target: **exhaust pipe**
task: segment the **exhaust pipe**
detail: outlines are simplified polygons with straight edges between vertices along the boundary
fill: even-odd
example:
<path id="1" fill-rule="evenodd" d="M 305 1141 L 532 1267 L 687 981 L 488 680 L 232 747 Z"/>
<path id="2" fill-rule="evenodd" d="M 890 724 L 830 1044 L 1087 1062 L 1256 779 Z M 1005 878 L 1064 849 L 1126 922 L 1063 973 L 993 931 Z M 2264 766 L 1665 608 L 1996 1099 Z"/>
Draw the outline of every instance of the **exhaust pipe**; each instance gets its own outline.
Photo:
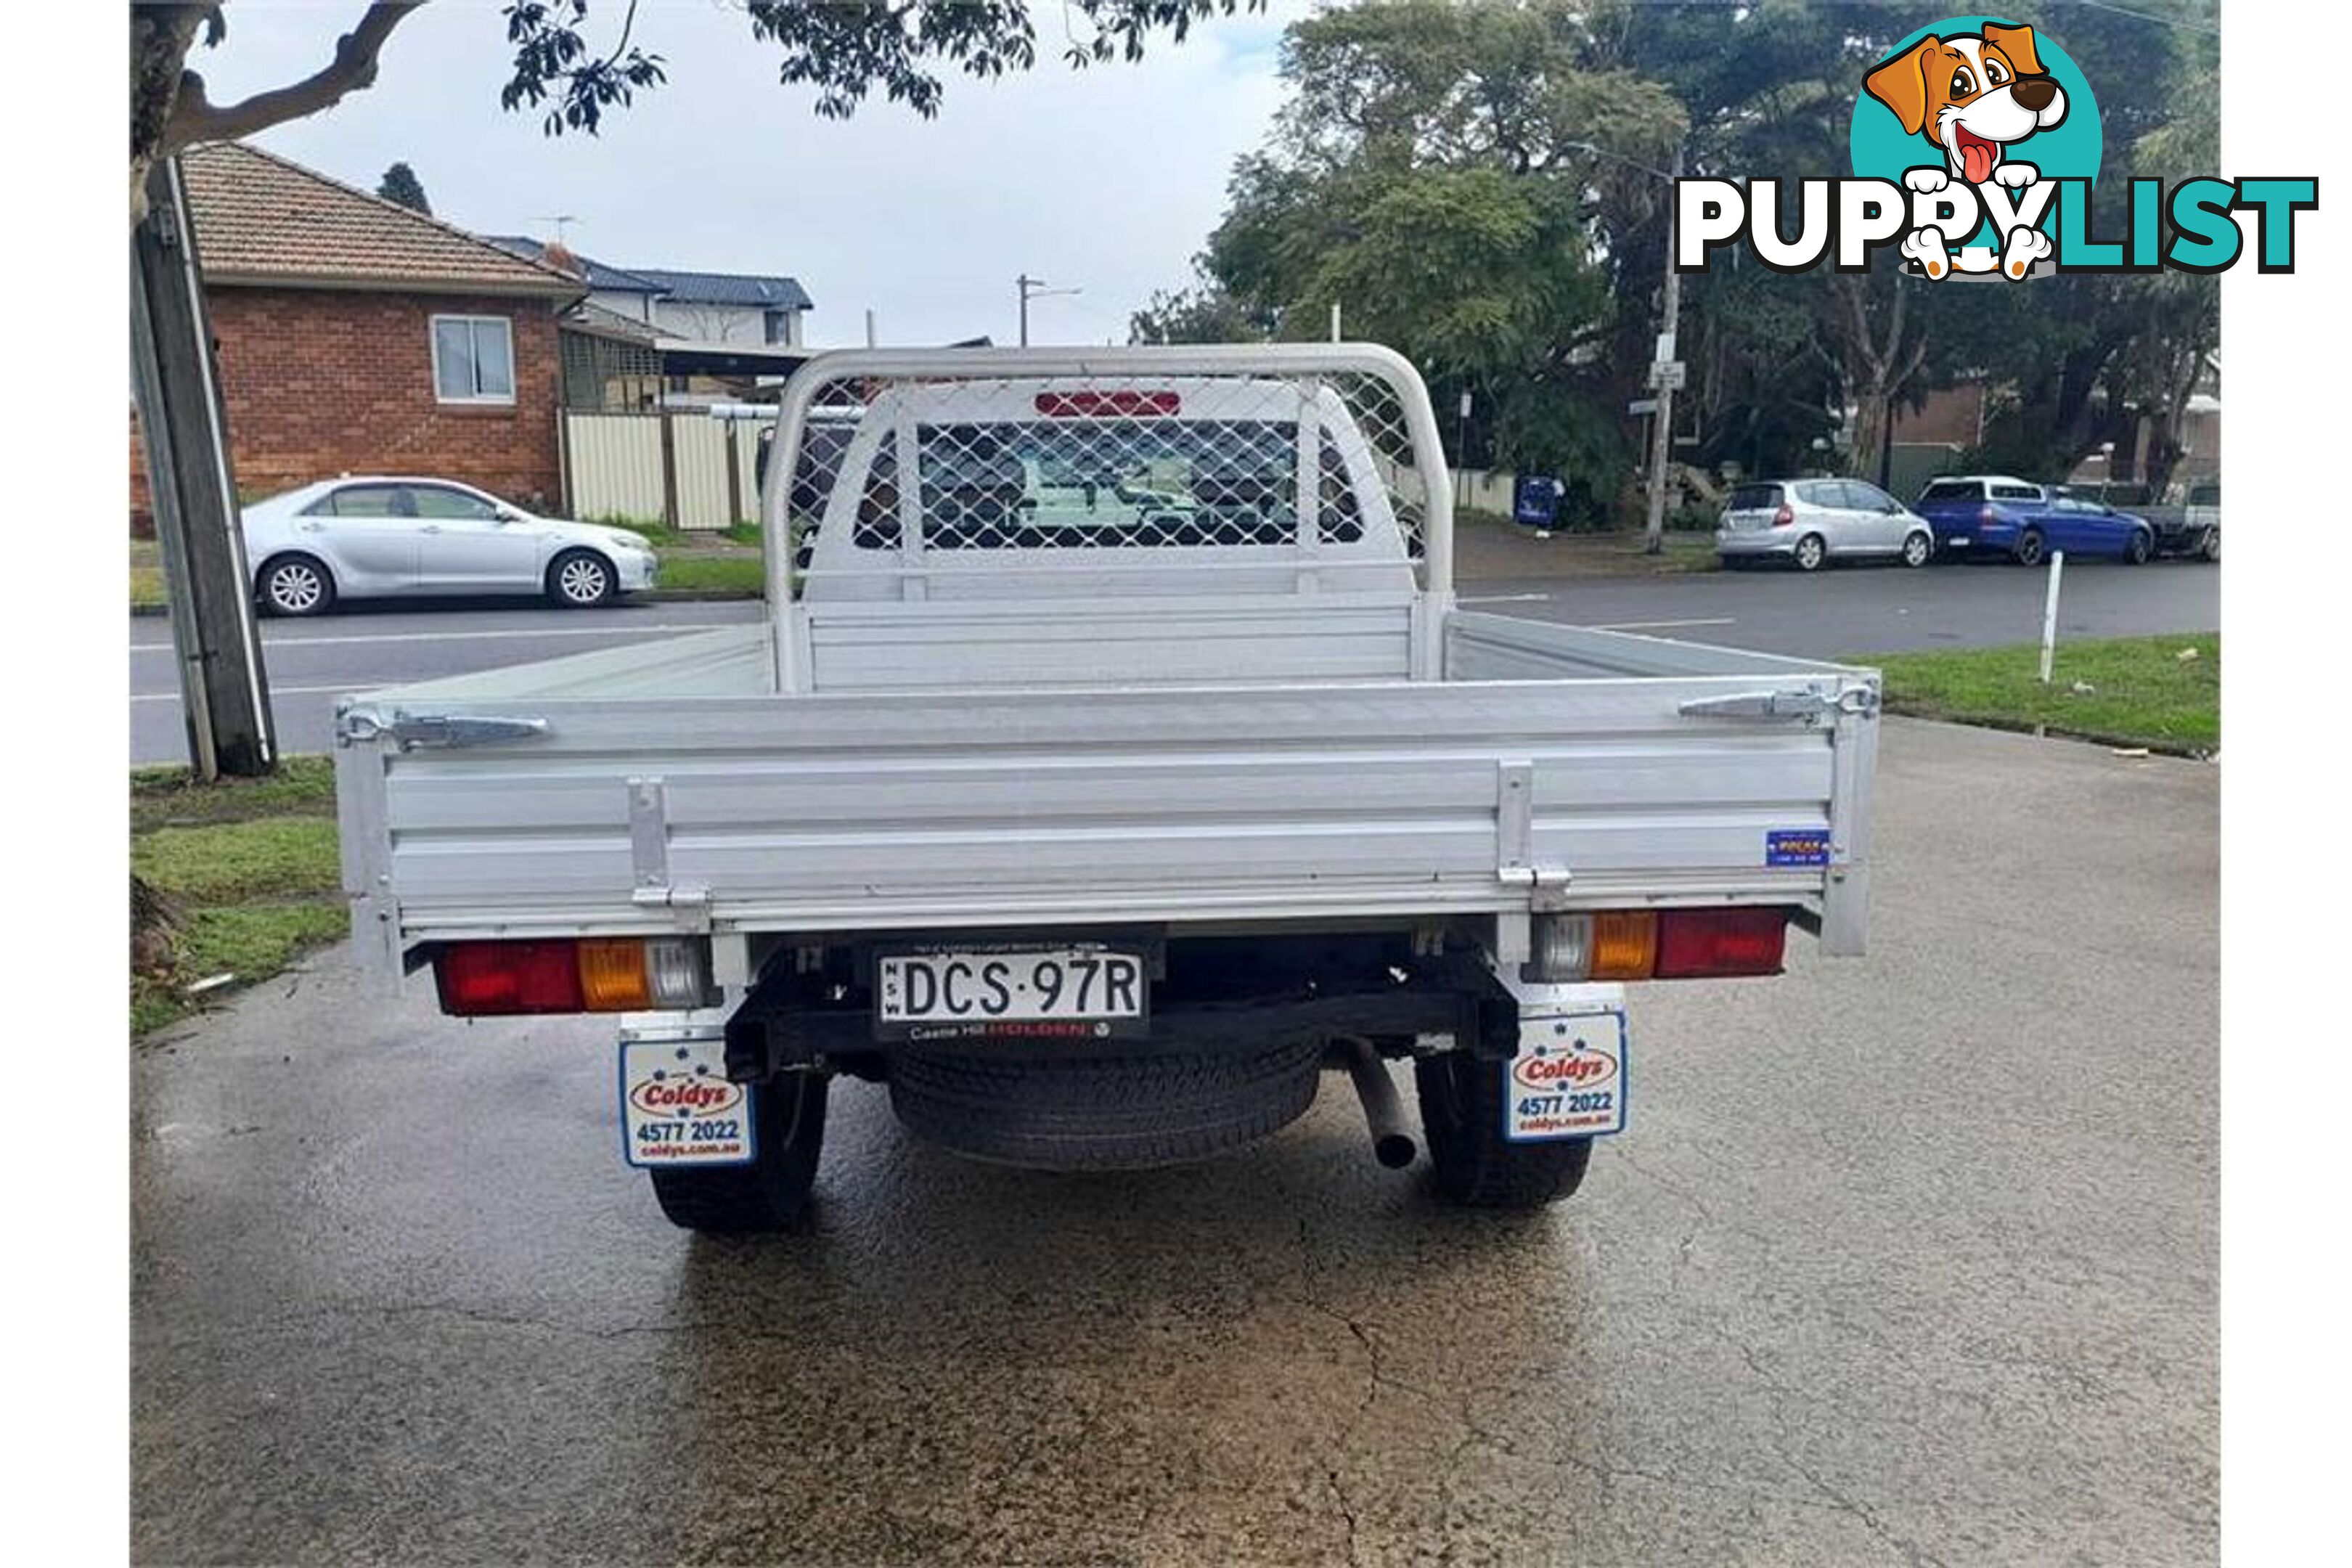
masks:
<path id="1" fill-rule="evenodd" d="M 1417 1155 L 1417 1143 L 1407 1124 L 1400 1099 L 1384 1061 L 1369 1040 L 1357 1036 L 1345 1038 L 1349 1076 L 1364 1110 L 1378 1163 L 1385 1168 L 1401 1169 L 1412 1163 Z"/>

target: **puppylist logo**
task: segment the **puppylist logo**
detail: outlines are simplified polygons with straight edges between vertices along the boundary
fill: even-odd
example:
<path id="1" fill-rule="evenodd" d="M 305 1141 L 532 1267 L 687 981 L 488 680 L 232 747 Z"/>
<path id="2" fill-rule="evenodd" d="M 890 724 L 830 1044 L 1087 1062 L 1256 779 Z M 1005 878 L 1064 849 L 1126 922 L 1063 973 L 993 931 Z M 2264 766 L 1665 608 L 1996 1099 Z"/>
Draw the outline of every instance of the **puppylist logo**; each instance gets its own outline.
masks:
<path id="1" fill-rule="evenodd" d="M 1773 269 L 1798 273 L 1829 263 L 1841 272 L 1867 271 L 1874 251 L 1897 247 L 1906 272 L 1937 281 L 1956 277 L 2021 280 L 2054 270 L 2110 273 L 2221 272 L 2251 249 L 2262 272 L 2294 270 L 2294 214 L 2317 206 L 2315 177 L 2131 179 L 2127 229 L 2112 235 L 2094 232 L 2090 197 L 2104 147 L 2098 110 L 2089 81 L 2059 45 L 2030 26 L 1974 15 L 1943 20 L 1915 32 L 1863 75 L 1850 134 L 1853 179 L 1800 178 L 1795 237 L 1788 237 L 1779 171 L 1758 171 L 1749 180 L 1691 177 L 1677 182 L 1676 269 L 1702 272 L 1715 249 L 1738 245 Z"/>

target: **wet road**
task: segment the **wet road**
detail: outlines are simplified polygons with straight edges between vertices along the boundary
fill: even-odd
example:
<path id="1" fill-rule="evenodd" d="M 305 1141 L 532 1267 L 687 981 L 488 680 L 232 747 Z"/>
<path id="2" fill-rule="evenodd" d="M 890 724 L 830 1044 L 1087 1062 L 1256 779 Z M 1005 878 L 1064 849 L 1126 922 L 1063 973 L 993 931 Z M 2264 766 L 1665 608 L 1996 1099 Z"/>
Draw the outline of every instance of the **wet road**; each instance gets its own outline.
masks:
<path id="1" fill-rule="evenodd" d="M 133 1550 L 141 1562 L 1460 1563 L 2208 1563 L 2217 1552 L 2216 767 L 1895 721 L 1885 733 L 1871 958 L 1831 963 L 1796 940 L 1790 979 L 1642 987 L 1635 999 L 1630 1131 L 1601 1150 L 1576 1200 L 1532 1219 L 1459 1215 L 1375 1164 L 1341 1079 L 1288 1131 L 1245 1155 L 1187 1171 L 1076 1179 L 974 1167 L 908 1141 L 875 1088 L 841 1085 L 811 1235 L 749 1245 L 697 1240 L 667 1226 L 616 1150 L 608 1028 L 574 1020 L 458 1024 L 434 1016 L 425 987 L 381 1002 L 332 954 L 140 1052 L 134 1069 Z"/>

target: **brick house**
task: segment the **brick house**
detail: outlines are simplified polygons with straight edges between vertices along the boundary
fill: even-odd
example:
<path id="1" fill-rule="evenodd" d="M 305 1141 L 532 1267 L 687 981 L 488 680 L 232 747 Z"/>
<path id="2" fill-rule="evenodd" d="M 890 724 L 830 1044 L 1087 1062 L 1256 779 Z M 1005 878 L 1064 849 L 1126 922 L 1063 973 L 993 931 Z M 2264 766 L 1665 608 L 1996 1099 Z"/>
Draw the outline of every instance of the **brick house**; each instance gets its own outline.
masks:
<path id="1" fill-rule="evenodd" d="M 539 510 L 561 505 L 559 316 L 587 292 L 580 279 L 245 143 L 218 143 L 180 155 L 227 414 L 236 485 L 249 498 L 344 472 L 411 472 L 450 477 Z M 146 510 L 146 471 L 133 419 L 131 455 L 133 526 Z"/>

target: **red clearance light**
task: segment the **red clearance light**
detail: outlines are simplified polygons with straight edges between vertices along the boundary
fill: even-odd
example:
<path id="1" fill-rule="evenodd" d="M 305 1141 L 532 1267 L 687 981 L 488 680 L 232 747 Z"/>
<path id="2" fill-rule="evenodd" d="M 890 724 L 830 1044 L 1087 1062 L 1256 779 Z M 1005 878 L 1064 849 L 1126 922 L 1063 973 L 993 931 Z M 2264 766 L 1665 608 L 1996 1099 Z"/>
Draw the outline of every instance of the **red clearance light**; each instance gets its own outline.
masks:
<path id="1" fill-rule="evenodd" d="M 577 1012 L 583 1007 L 575 942 L 566 940 L 460 942 L 444 948 L 436 963 L 436 977 L 442 1010 L 453 1016 L 471 1016 Z"/>
<path id="2" fill-rule="evenodd" d="M 1125 389 L 1108 391 L 1084 391 L 1037 394 L 1034 403 L 1038 415 L 1049 417 L 1091 417 L 1108 416 L 1174 416 L 1181 411 L 1181 395 L 1173 391 L 1149 391 Z"/>
<path id="3" fill-rule="evenodd" d="M 1659 915 L 1655 978 L 1680 978 L 1777 974 L 1782 971 L 1787 910 L 1774 907 L 1664 910 Z"/>

